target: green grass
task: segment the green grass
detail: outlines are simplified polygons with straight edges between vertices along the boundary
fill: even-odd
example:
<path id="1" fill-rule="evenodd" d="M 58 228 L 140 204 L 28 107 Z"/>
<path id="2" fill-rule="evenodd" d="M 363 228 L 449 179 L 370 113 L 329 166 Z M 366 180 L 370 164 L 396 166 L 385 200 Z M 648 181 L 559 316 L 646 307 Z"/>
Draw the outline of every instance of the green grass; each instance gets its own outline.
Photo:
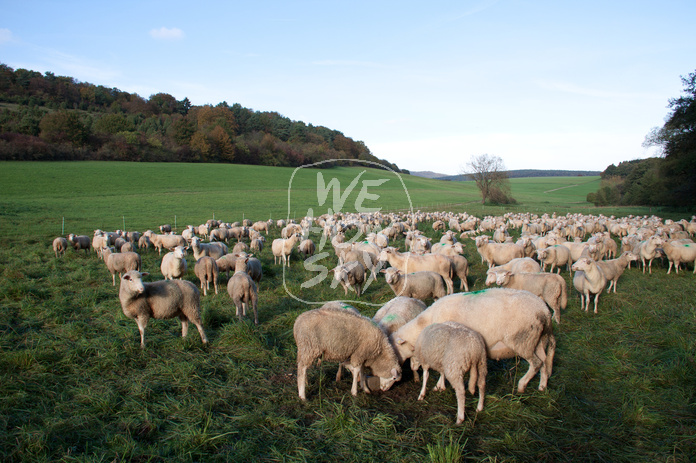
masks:
<path id="1" fill-rule="evenodd" d="M 649 276 L 634 268 L 621 277 L 617 294 L 601 295 L 598 315 L 582 313 L 574 290 L 559 326 L 554 326 L 559 348 L 547 391 L 537 392 L 538 375 L 522 395 L 513 391 L 528 365 L 523 361 L 490 362 L 484 412 L 475 413 L 476 398 L 467 396 L 465 424 L 455 427 L 456 401 L 452 389 L 416 400 L 420 388 L 408 374 L 388 392 L 351 397 L 349 377 L 334 383 L 336 364 L 327 362 L 309 369 L 307 404 L 297 398 L 295 346 L 291 331 L 296 316 L 309 307 L 286 295 L 281 267 L 274 264 L 269 248 L 260 253 L 264 273 L 259 296 L 260 326 L 237 321 L 221 276 L 221 294 L 202 297 L 203 320 L 211 345 L 203 348 L 195 328 L 182 340 L 178 320 L 151 320 L 146 333 L 148 347 L 141 351 L 136 324 L 123 315 L 110 275 L 95 255 L 69 251 L 64 258 L 54 258 L 50 241 L 60 234 L 65 216 L 65 233 L 91 234 L 95 228 L 120 229 L 149 229 L 164 223 L 199 224 L 212 217 L 228 220 L 280 218 L 288 216 L 288 187 L 293 169 L 224 165 L 96 163 L 1 163 L 0 168 L 0 354 L 0 460 L 5 461 L 335 461 L 538 461 L 687 462 L 696 454 L 696 306 L 696 279 L 690 271 L 667 275 L 665 266 L 658 262 Z M 583 200 L 597 178 L 513 179 L 513 194 L 520 202 L 514 210 L 479 205 L 475 186 L 403 176 L 414 209 L 468 211 L 479 215 L 526 209 L 536 213 L 639 213 L 590 208 Z M 320 214 L 316 194 L 317 170 L 300 170 L 293 181 L 290 216 L 302 217 L 310 207 Z M 293 293 L 312 300 L 339 299 L 344 293 L 325 282 L 309 289 L 299 286 L 312 275 L 295 256 L 285 281 Z M 395 177 L 374 190 L 383 209 L 408 209 L 408 198 Z M 470 290 L 482 290 L 485 270 L 471 242 L 464 243 L 471 266 Z M 382 304 L 393 296 L 382 279 L 368 288 L 359 301 Z M 356 167 L 321 171 L 326 180 L 335 175 L 344 190 L 363 169 Z M 143 253 L 143 267 L 159 280 L 160 255 L 153 251 Z M 384 172 L 367 170 L 364 180 L 388 178 Z M 361 303 L 361 313 L 371 317 L 378 307 Z M 359 192 L 359 185 L 345 203 L 352 208 Z M 420 225 L 429 236 L 436 236 L 427 222 Z M 268 240 L 280 235 L 275 227 Z M 190 271 L 186 279 L 198 282 Z"/>

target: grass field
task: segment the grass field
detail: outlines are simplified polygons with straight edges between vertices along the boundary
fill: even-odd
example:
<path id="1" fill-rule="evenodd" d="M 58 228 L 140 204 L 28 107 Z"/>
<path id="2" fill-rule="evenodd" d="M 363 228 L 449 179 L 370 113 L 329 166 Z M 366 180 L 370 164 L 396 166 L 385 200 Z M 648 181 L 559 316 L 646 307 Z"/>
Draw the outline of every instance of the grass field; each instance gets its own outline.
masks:
<path id="1" fill-rule="evenodd" d="M 665 265 L 657 261 L 650 276 L 633 267 L 620 279 L 617 293 L 601 296 L 597 315 L 580 311 L 578 294 L 572 291 L 560 325 L 553 326 L 559 344 L 548 390 L 538 392 L 538 375 L 523 395 L 515 392 L 516 383 L 527 368 L 526 361 L 489 362 L 485 409 L 477 415 L 474 398 L 468 395 L 464 425 L 454 426 L 457 403 L 451 388 L 416 401 L 420 387 L 408 374 L 388 392 L 351 397 L 349 377 L 334 383 L 336 363 L 326 362 L 309 370 L 307 404 L 297 398 L 295 343 L 292 334 L 294 319 L 309 307 L 286 294 L 286 288 L 310 301 L 341 299 L 343 292 L 326 281 L 308 289 L 301 286 L 312 275 L 295 255 L 289 272 L 274 264 L 269 247 L 260 254 L 264 273 L 259 295 L 259 326 L 237 320 L 221 276 L 221 294 L 202 297 L 203 321 L 211 344 L 204 348 L 195 329 L 181 340 L 178 320 L 151 320 L 146 333 L 148 347 L 141 351 L 136 324 L 123 315 L 109 272 L 95 254 L 71 251 L 57 260 L 50 249 L 53 238 L 64 232 L 91 235 L 94 229 L 154 229 L 162 223 L 198 225 L 213 216 L 225 220 L 302 217 L 311 207 L 316 215 L 335 203 L 332 190 L 322 205 L 317 197 L 317 170 L 274 168 L 226 165 L 95 163 L 1 163 L 0 168 L 0 396 L 0 460 L 5 461 L 309 461 L 530 461 L 688 462 L 696 455 L 696 277 L 690 271 L 667 275 Z M 513 208 L 482 207 L 473 184 L 450 183 L 403 176 L 404 186 L 394 174 L 368 169 L 345 200 L 346 211 L 359 201 L 362 182 L 389 181 L 369 187 L 362 206 L 398 210 L 414 209 L 466 211 L 480 215 L 526 210 L 536 213 L 649 214 L 649 209 L 594 209 L 583 199 L 597 187 L 598 178 L 513 179 L 512 187 L 519 204 Z M 370 286 L 356 304 L 367 317 L 394 295 L 382 279 Z M 465 251 L 471 265 L 470 290 L 483 290 L 485 270 L 470 240 Z M 335 176 L 344 192 L 364 168 L 353 167 L 320 171 L 326 184 Z M 143 265 L 153 280 L 161 278 L 157 252 L 143 252 Z M 426 222 L 420 226 L 428 236 L 438 237 Z M 274 227 L 268 243 L 281 232 Z M 185 279 L 199 283 L 191 271 Z"/>

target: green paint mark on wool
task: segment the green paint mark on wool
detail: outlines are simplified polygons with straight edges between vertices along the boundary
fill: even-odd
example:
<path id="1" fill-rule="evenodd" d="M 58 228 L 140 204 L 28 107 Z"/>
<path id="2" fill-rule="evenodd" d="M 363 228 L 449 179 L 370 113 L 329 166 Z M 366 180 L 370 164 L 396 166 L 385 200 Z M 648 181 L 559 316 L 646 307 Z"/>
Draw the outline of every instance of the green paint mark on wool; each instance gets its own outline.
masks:
<path id="1" fill-rule="evenodd" d="M 480 290 L 466 293 L 462 293 L 462 294 L 467 295 L 477 295 L 482 294 L 488 291 L 488 289 L 482 289 L 484 290 Z"/>
<path id="2" fill-rule="evenodd" d="M 397 315 L 393 314 L 389 314 L 382 319 L 382 323 L 386 323 L 394 321 L 396 318 L 397 320 Z"/>

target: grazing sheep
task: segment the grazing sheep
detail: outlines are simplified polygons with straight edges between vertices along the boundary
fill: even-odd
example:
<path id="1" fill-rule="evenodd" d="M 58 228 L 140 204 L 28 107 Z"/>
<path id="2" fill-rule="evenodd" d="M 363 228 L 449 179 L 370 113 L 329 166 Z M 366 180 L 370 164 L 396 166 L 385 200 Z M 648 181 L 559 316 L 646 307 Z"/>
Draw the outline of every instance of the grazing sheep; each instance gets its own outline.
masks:
<path id="1" fill-rule="evenodd" d="M 148 249 L 152 246 L 152 242 L 148 236 L 143 235 L 139 238 L 138 243 L 138 249 L 143 250 L 143 249 L 147 250 Z"/>
<path id="2" fill-rule="evenodd" d="M 68 248 L 69 244 L 67 239 L 63 237 L 58 237 L 53 240 L 52 245 L 56 258 L 63 256 Z"/>
<path id="3" fill-rule="evenodd" d="M 163 258 L 161 264 L 161 271 L 165 279 L 172 279 L 176 278 L 181 279 L 186 272 L 187 269 L 187 265 L 185 257 L 187 253 L 187 248 L 182 246 L 176 246 L 173 251 L 166 254 Z"/>
<path id="4" fill-rule="evenodd" d="M 245 242 L 239 241 L 233 247 L 232 252 L 234 253 L 238 253 L 245 252 L 249 251 L 249 247 Z"/>
<path id="5" fill-rule="evenodd" d="M 423 329 L 416 342 L 414 354 L 410 363 L 416 368 L 421 365 L 423 369 L 423 384 L 417 400 L 423 400 L 425 396 L 429 371 L 430 367 L 442 374 L 434 390 L 445 390 L 445 378 L 449 381 L 455 391 L 457 399 L 457 415 L 456 424 L 461 424 L 465 416 L 465 401 L 466 389 L 464 383 L 464 375 L 469 372 L 468 390 L 473 395 L 475 391 L 475 386 L 478 386 L 479 396 L 477 411 L 483 411 L 487 370 L 487 358 L 485 341 L 481 335 L 462 324 L 454 322 L 434 323 Z"/>
<path id="6" fill-rule="evenodd" d="M 310 239 L 306 239 L 301 241 L 298 247 L 298 251 L 302 254 L 305 259 L 314 255 L 316 248 L 314 242 Z"/>
<path id="7" fill-rule="evenodd" d="M 132 242 L 127 242 L 121 246 L 120 251 L 121 252 L 123 253 L 128 252 L 135 252 L 135 248 Z"/>
<path id="8" fill-rule="evenodd" d="M 438 300 L 422 313 L 391 335 L 396 352 L 402 362 L 413 356 L 417 338 L 425 327 L 431 324 L 449 321 L 454 321 L 465 325 L 481 334 L 485 340 L 488 357 L 497 360 L 518 356 L 524 358 L 529 364 L 529 369 L 518 383 L 518 392 L 523 392 L 531 379 L 540 371 L 539 390 L 544 390 L 551 375 L 556 344 L 552 329 L 551 315 L 543 300 L 527 291 L 502 288 L 494 288 L 476 292 L 452 294 Z"/>
<path id="9" fill-rule="evenodd" d="M 454 272 L 453 263 L 448 257 L 436 254 L 429 254 L 421 256 L 408 255 L 400 253 L 394 247 L 386 247 L 379 255 L 379 261 L 388 261 L 391 266 L 400 270 L 405 273 L 410 273 L 420 271 L 433 271 L 440 274 L 443 278 L 447 286 L 447 294 L 453 294 L 453 283 L 452 279 Z"/>
<path id="10" fill-rule="evenodd" d="M 524 251 L 523 247 L 513 243 L 490 243 L 487 235 L 476 237 L 475 241 L 478 253 L 481 255 L 483 261 L 487 262 L 489 267 L 498 266 L 505 264 L 516 258 L 524 258 Z"/>
<path id="11" fill-rule="evenodd" d="M 116 239 L 113 246 L 117 252 L 121 252 L 122 251 L 122 247 L 128 242 L 122 237 L 120 237 Z"/>
<path id="12" fill-rule="evenodd" d="M 206 296 L 209 289 L 210 282 L 212 281 L 214 285 L 215 294 L 218 294 L 218 281 L 219 271 L 215 259 L 209 256 L 201 256 L 194 265 L 194 272 L 201 282 L 201 288 Z"/>
<path id="13" fill-rule="evenodd" d="M 209 239 L 212 242 L 218 241 L 217 242 L 225 241 L 223 242 L 228 242 L 228 230 L 225 228 L 218 228 L 211 231 L 210 230 Z"/>
<path id="14" fill-rule="evenodd" d="M 396 296 L 404 296 L 424 300 L 431 298 L 436 300 L 447 295 L 447 287 L 441 275 L 435 272 L 429 271 L 421 271 L 405 274 L 398 269 L 393 267 L 379 271 L 385 274 L 385 279 Z"/>
<path id="15" fill-rule="evenodd" d="M 376 312 L 372 319 L 376 323 L 380 326 L 387 335 L 391 334 L 420 314 L 427 307 L 425 303 L 419 299 L 402 296 L 397 296 L 389 301 Z"/>
<path id="16" fill-rule="evenodd" d="M 626 251 L 618 258 L 605 261 L 598 261 L 597 263 L 602 272 L 609 283 L 606 293 L 610 292 L 613 285 L 613 292 L 616 293 L 616 286 L 619 278 L 632 261 L 636 261 L 640 258 L 636 254 Z"/>
<path id="17" fill-rule="evenodd" d="M 573 278 L 573 285 L 580 294 L 581 300 L 581 308 L 588 312 L 589 307 L 590 297 L 594 294 L 594 312 L 596 315 L 599 295 L 605 288 L 607 281 L 601 269 L 593 259 L 586 257 L 579 260 L 572 265 L 572 270 L 576 272 Z"/>
<path id="18" fill-rule="evenodd" d="M 265 240 L 258 238 L 256 238 L 251 240 L 250 245 L 250 250 L 251 250 L 257 253 L 259 253 L 263 250 Z"/>
<path id="19" fill-rule="evenodd" d="M 390 342 L 385 334 L 372 320 L 344 309 L 327 307 L 304 312 L 298 316 L 294 324 L 293 333 L 297 348 L 298 374 L 298 393 L 301 400 L 306 400 L 306 374 L 309 367 L 316 359 L 321 358 L 325 361 L 333 361 L 346 362 L 353 375 L 351 394 L 357 396 L 359 378 L 364 391 L 369 393 L 365 374 L 361 374 L 364 367 L 370 367 L 373 373 L 380 378 L 380 390 L 387 391 L 394 382 L 401 378 L 401 367 Z"/>
<path id="20" fill-rule="evenodd" d="M 290 256 L 295 245 L 301 240 L 301 233 L 294 233 L 290 238 L 281 238 L 275 239 L 272 243 L 272 252 L 274 256 L 274 263 L 278 264 L 278 258 L 281 258 L 282 265 L 290 266 Z"/>
<path id="21" fill-rule="evenodd" d="M 164 280 L 148 283 L 142 282 L 142 275 L 147 277 L 148 273 L 131 270 L 122 277 L 120 285 L 119 296 L 123 312 L 127 317 L 135 320 L 139 329 L 141 340 L 141 348 L 145 348 L 144 332 L 149 319 L 168 319 L 179 316 L 182 326 L 182 338 L 187 336 L 189 320 L 197 327 L 203 343 L 207 344 L 208 340 L 203 329 L 200 314 L 200 293 L 194 284 L 188 281 L 170 281 Z"/>
<path id="22" fill-rule="evenodd" d="M 237 257 L 238 258 L 247 254 L 243 253 L 230 253 L 232 254 L 227 254 L 216 260 L 217 267 L 220 273 L 225 272 L 227 277 L 229 278 L 229 270 L 235 271 Z"/>
<path id="23" fill-rule="evenodd" d="M 91 242 L 89 237 L 85 235 L 81 235 L 69 234 L 67 239 L 72 245 L 75 250 L 78 251 L 81 249 L 85 250 L 85 253 L 88 254 L 91 249 Z"/>
<path id="24" fill-rule="evenodd" d="M 165 234 L 171 234 L 172 230 L 171 225 L 167 224 L 163 225 L 160 225 L 159 227 L 160 233 Z"/>
<path id="25" fill-rule="evenodd" d="M 258 290 L 256 284 L 246 272 L 246 263 L 249 258 L 248 257 L 239 257 L 236 261 L 235 272 L 229 280 L 227 284 L 227 291 L 234 303 L 236 308 L 236 314 L 239 320 L 242 321 L 242 316 L 246 316 L 246 312 L 250 305 L 254 313 L 254 323 L 258 326 L 258 312 L 257 308 L 258 300 Z"/>
<path id="26" fill-rule="evenodd" d="M 676 273 L 678 274 L 681 263 L 692 262 L 694 263 L 694 272 L 696 275 L 696 245 L 692 243 L 681 244 L 676 241 L 666 241 L 662 243 L 662 248 L 669 261 L 669 268 L 667 274 L 669 274 L 674 264 Z"/>
<path id="27" fill-rule="evenodd" d="M 226 244 L 221 242 L 202 243 L 199 237 L 193 237 L 191 240 L 191 248 L 193 251 L 193 256 L 196 261 L 204 256 L 208 256 L 214 259 L 218 259 L 227 254 L 228 252 L 228 248 Z"/>
<path id="28" fill-rule="evenodd" d="M 340 283 L 347 295 L 349 289 L 354 290 L 359 298 L 362 291 L 362 287 L 365 281 L 365 268 L 359 261 L 351 261 L 338 266 L 332 270 L 334 273 L 334 281 Z M 335 288 L 335 283 L 331 286 Z"/>
<path id="29" fill-rule="evenodd" d="M 265 221 L 258 221 L 254 223 L 251 226 L 252 229 L 258 232 L 265 231 L 267 236 L 268 235 L 270 226 L 270 223 Z"/>
<path id="30" fill-rule="evenodd" d="M 556 322 L 560 324 L 561 310 L 566 308 L 567 304 L 567 289 L 565 280 L 559 275 L 552 273 L 514 273 L 506 271 L 497 273 L 496 282 L 499 286 L 514 289 L 519 289 L 528 291 L 542 298 L 553 311 L 553 316 Z"/>
<path id="31" fill-rule="evenodd" d="M 560 274 L 561 265 L 566 265 L 569 272 L 572 262 L 570 251 L 567 247 L 560 245 L 552 245 L 546 248 L 537 250 L 537 256 L 542 265 L 541 268 L 544 272 L 547 264 L 551 265 L 549 272 L 553 272 L 554 268 L 558 268 L 557 273 Z"/>
<path id="32" fill-rule="evenodd" d="M 573 263 L 579 260 L 579 259 L 588 255 L 589 251 L 590 244 L 586 242 L 570 242 L 566 241 L 559 244 L 565 247 L 570 251 L 570 257 Z"/>
<path id="33" fill-rule="evenodd" d="M 456 243 L 452 245 L 441 243 L 432 247 L 431 252 L 434 254 L 439 254 L 447 256 L 452 261 L 454 274 L 460 279 L 460 291 L 462 290 L 469 291 L 468 281 L 469 269 L 469 264 L 467 259 L 461 255 L 464 251 L 463 247 L 461 243 Z"/>
<path id="34" fill-rule="evenodd" d="M 103 259 L 109 272 L 112 274 L 113 286 L 115 286 L 115 275 L 117 272 L 122 280 L 122 275 L 132 270 L 140 271 L 141 267 L 141 258 L 138 253 L 133 252 L 113 253 L 111 248 L 104 246 L 101 251 Z"/>

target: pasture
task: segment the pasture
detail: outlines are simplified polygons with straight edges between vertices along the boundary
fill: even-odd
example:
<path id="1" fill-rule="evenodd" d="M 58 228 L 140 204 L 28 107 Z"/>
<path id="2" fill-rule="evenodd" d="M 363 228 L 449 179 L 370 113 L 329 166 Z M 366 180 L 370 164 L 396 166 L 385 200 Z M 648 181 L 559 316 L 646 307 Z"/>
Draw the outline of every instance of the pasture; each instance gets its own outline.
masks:
<path id="1" fill-rule="evenodd" d="M 195 328 L 182 340 L 177 320 L 151 320 L 146 333 L 147 347 L 141 351 L 136 323 L 124 316 L 110 274 L 94 252 L 70 251 L 56 260 L 50 242 L 62 233 L 92 234 L 95 229 L 155 230 L 160 224 L 198 225 L 213 217 L 227 221 L 302 218 L 311 207 L 316 216 L 326 212 L 318 208 L 337 204 L 331 191 L 322 207 L 317 200 L 317 173 L 328 183 L 335 177 L 344 191 L 365 169 L 359 166 L 326 170 L 300 169 L 290 183 L 294 169 L 231 165 L 95 163 L 0 163 L 0 402 L 0 458 L 4 461 L 313 461 L 535 461 L 687 462 L 696 452 L 696 276 L 690 271 L 666 275 L 666 262 L 655 262 L 650 276 L 633 267 L 620 278 L 617 293 L 601 295 L 598 314 L 582 312 L 568 272 L 560 273 L 569 284 L 569 300 L 560 325 L 553 324 L 558 344 L 548 390 L 538 392 L 538 374 L 523 394 L 516 393 L 516 383 L 528 368 L 525 360 L 490 361 L 484 411 L 475 413 L 476 396 L 467 395 L 465 422 L 455 427 L 456 400 L 451 387 L 416 401 L 420 388 L 409 372 L 388 391 L 350 396 L 350 375 L 335 383 L 336 363 L 324 362 L 309 369 L 306 404 L 297 397 L 295 342 L 291 331 L 296 317 L 310 307 L 287 293 L 312 301 L 343 299 L 343 290 L 324 281 L 314 286 L 302 286 L 312 274 L 295 253 L 289 271 L 274 263 L 269 244 L 281 231 L 274 226 L 260 255 L 264 275 L 259 287 L 259 327 L 247 319 L 238 322 L 221 274 L 220 294 L 201 295 L 202 316 L 210 346 L 203 346 Z M 515 179 L 510 182 L 519 204 L 512 208 L 482 207 L 474 183 L 451 183 L 404 176 L 368 169 L 344 201 L 348 212 L 360 198 L 362 181 L 390 180 L 366 191 L 380 198 L 363 195 L 363 206 L 405 211 L 409 209 L 467 211 L 478 216 L 528 210 L 533 213 L 648 214 L 648 209 L 594 209 L 583 198 L 597 187 L 598 178 Z M 353 304 L 368 318 L 394 295 L 382 278 L 370 285 Z M 465 240 L 465 254 L 471 266 L 469 281 L 471 291 L 484 289 L 485 271 L 472 240 Z M 160 279 L 160 256 L 153 250 L 142 252 L 143 270 L 151 272 L 150 281 Z M 198 284 L 189 252 L 187 279 Z M 420 224 L 425 234 L 440 240 L 428 222 Z M 403 249 L 403 238 L 393 244 Z"/>

